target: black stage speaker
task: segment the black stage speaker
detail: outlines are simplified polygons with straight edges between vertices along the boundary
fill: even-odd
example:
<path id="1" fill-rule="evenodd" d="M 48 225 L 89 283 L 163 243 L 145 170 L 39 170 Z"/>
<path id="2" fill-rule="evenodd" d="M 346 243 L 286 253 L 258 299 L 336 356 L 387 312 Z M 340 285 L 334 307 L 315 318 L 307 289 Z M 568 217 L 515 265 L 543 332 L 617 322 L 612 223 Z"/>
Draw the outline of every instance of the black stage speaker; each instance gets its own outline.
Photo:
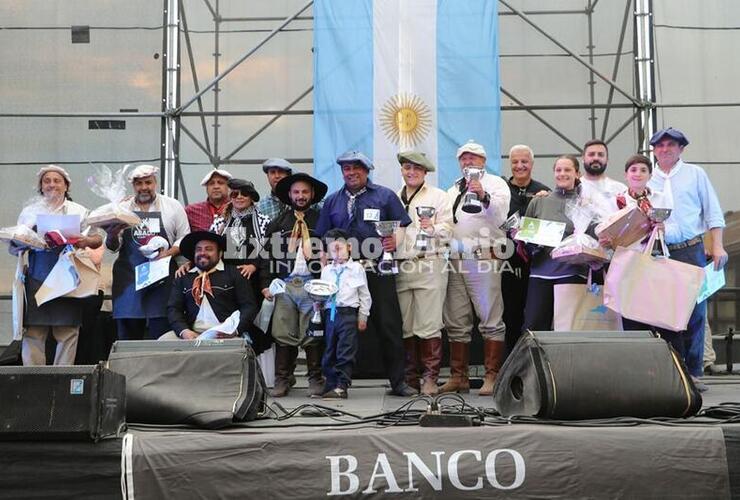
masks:
<path id="1" fill-rule="evenodd" d="M 583 332 L 528 332 L 523 334 L 500 371 L 493 393 L 495 406 L 503 416 L 535 416 L 548 419 L 569 420 L 608 418 L 626 416 L 645 418 L 656 417 L 687 417 L 695 414 L 701 408 L 702 400 L 681 360 L 668 343 L 647 331 Z"/>
<path id="2" fill-rule="evenodd" d="M 114 344 L 109 357 L 108 365 L 111 370 L 125 375 L 127 390 L 127 421 L 131 423 L 161 424 L 186 424 L 206 428 L 223 428 L 235 422 L 254 420 L 265 407 L 266 387 L 254 350 L 242 339 L 223 339 L 225 340 L 119 341 Z"/>
<path id="3" fill-rule="evenodd" d="M 0 367 L 0 440 L 45 440 L 56 439 L 79 440 L 96 440 L 108 436 L 115 436 L 122 430 L 125 423 L 126 406 L 124 377 L 108 370 L 101 365 L 83 366 Z"/>

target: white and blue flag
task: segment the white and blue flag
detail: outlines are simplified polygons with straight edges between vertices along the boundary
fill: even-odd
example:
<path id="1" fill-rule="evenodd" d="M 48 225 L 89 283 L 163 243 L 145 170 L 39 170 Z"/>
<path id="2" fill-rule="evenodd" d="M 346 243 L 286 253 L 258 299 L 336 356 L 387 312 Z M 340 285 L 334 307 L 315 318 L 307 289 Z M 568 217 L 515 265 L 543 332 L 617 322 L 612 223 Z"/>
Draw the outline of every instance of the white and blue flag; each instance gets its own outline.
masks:
<path id="1" fill-rule="evenodd" d="M 336 156 L 348 150 L 359 150 L 371 157 L 375 166 L 373 181 L 395 189 L 402 183 L 396 155 L 399 151 L 415 150 L 423 152 L 437 165 L 438 171 L 427 176 L 429 182 L 446 190 L 460 174 L 456 158 L 457 147 L 472 139 L 486 147 L 489 171 L 498 174 L 500 155 L 500 102 L 498 69 L 497 0 L 315 0 L 314 8 L 314 174 L 334 190 L 342 185 L 341 171 L 335 162 Z"/>

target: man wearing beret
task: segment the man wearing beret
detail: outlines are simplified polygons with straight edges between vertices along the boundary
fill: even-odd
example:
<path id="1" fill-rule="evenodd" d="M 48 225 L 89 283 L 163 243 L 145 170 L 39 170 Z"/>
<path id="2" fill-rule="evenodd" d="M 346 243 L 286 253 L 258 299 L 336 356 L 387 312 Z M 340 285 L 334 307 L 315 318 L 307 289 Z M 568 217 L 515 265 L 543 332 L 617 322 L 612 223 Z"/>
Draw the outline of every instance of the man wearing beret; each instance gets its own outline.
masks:
<path id="1" fill-rule="evenodd" d="M 178 200 L 157 193 L 157 167 L 149 165 L 139 165 L 128 175 L 135 193 L 133 198 L 123 201 L 121 205 L 137 214 L 143 220 L 137 227 L 123 229 L 119 226 L 108 229 L 105 243 L 108 249 L 119 254 L 113 266 L 112 296 L 113 306 L 113 317 L 116 321 L 118 338 L 122 340 L 155 339 L 170 329 L 167 317 L 167 304 L 172 281 L 169 277 L 161 282 L 152 284 L 140 290 L 135 288 L 135 267 L 147 261 L 179 255 L 179 242 L 190 230 L 186 212 Z M 174 258 L 170 262 L 170 276 L 174 273 L 176 265 Z"/>
<path id="2" fill-rule="evenodd" d="M 469 346 L 474 325 L 474 314 L 479 320 L 478 328 L 484 340 L 485 380 L 478 394 L 490 396 L 505 354 L 505 326 L 503 320 L 503 301 L 501 289 L 501 273 L 497 266 L 500 262 L 498 246 L 505 241 L 505 236 L 500 227 L 506 220 L 510 202 L 510 190 L 503 178 L 485 173 L 486 151 L 482 145 L 470 141 L 458 148 L 457 157 L 462 173 L 477 169 L 483 172 L 478 180 L 472 179 L 468 181 L 466 175 L 456 181 L 447 193 L 452 206 L 453 220 L 451 240 L 450 269 L 447 292 L 443 316 L 450 344 L 450 358 L 451 378 L 440 388 L 440 392 L 469 392 L 468 370 L 469 360 Z M 463 210 L 466 192 L 476 193 L 482 208 L 476 213 Z"/>
<path id="3" fill-rule="evenodd" d="M 399 221 L 402 228 L 412 223 L 396 193 L 386 187 L 372 183 L 368 178 L 374 167 L 370 159 L 359 151 L 348 151 L 336 159 L 343 172 L 344 186 L 327 197 L 319 217 L 317 232 L 320 237 L 333 228 L 345 230 L 356 242 L 352 247 L 354 251 L 359 251 L 358 260 L 367 265 L 367 280 L 372 302 L 366 335 L 376 335 L 379 341 L 384 364 L 391 386 L 391 394 L 408 397 L 419 393 L 405 382 L 402 331 L 402 320 L 397 296 L 395 274 L 378 274 L 375 263 L 383 251 L 392 252 L 396 250 L 396 241 L 394 236 L 378 238 L 374 223 L 382 221 Z"/>
<path id="4" fill-rule="evenodd" d="M 320 276 L 321 268 L 319 257 L 320 245 L 312 249 L 312 241 L 318 241 L 315 229 L 320 214 L 311 205 L 321 200 L 326 194 L 328 186 L 305 173 L 296 173 L 280 180 L 275 187 L 275 195 L 292 209 L 283 211 L 267 228 L 264 252 L 269 257 L 261 259 L 260 277 L 262 294 L 266 300 L 275 300 L 272 324 L 272 335 L 275 341 L 276 357 L 275 381 L 272 397 L 282 397 L 287 395 L 294 380 L 294 373 L 299 347 L 303 347 L 306 354 L 309 387 L 308 396 L 322 396 L 324 384 L 321 373 L 321 363 L 323 343 L 321 337 L 311 337 L 306 335 L 314 303 L 304 289 L 305 283 Z M 285 282 L 285 291 L 274 297 L 269 290 L 270 283 L 277 277 Z"/>
<path id="5" fill-rule="evenodd" d="M 185 208 L 191 231 L 208 231 L 215 217 L 223 214 L 229 198 L 229 189 L 227 183 L 233 177 L 228 171 L 221 169 L 213 169 L 203 178 L 200 184 L 206 188 L 207 199 L 205 201 L 189 204 Z"/>
<path id="6" fill-rule="evenodd" d="M 279 215 L 284 211 L 289 209 L 289 205 L 283 202 L 277 195 L 275 191 L 277 185 L 279 181 L 293 173 L 293 167 L 291 163 L 284 159 L 280 158 L 270 158 L 263 163 L 262 168 L 267 178 L 271 190 L 270 194 L 262 199 L 257 206 L 258 211 L 263 214 L 268 216 L 271 220 L 276 220 Z"/>
<path id="7" fill-rule="evenodd" d="M 168 318 L 174 334 L 181 339 L 190 340 L 198 338 L 203 332 L 224 322 L 236 311 L 240 312 L 238 325 L 235 332 L 218 332 L 217 338 L 228 338 L 240 335 L 249 334 L 248 330 L 257 312 L 257 306 L 250 285 L 242 277 L 235 267 L 225 265 L 222 259 L 226 244 L 225 237 L 207 231 L 196 231 L 183 238 L 180 246 L 181 254 L 194 264 L 193 268 L 182 276 L 174 280 L 167 308 Z"/>
<path id="8" fill-rule="evenodd" d="M 438 392 L 437 381 L 441 363 L 442 349 L 443 307 L 446 295 L 447 281 L 446 261 L 441 251 L 449 238 L 452 215 L 446 192 L 425 182 L 427 174 L 436 170 L 435 166 L 423 153 L 411 151 L 398 154 L 404 186 L 397 193 L 413 223 L 406 228 L 404 239 L 399 244 L 397 255 L 402 260 L 396 280 L 397 291 L 403 323 L 403 332 L 406 368 L 406 383 L 423 394 L 435 396 Z M 433 216 L 419 216 L 417 207 L 428 210 L 433 209 Z M 421 249 L 416 241 L 424 242 Z M 422 380 L 420 384 L 419 370 Z"/>
<path id="9" fill-rule="evenodd" d="M 671 259 L 703 267 L 706 260 L 702 234 L 708 230 L 711 235 L 712 247 L 710 253 L 716 270 L 723 268 L 729 258 L 723 246 L 722 238 L 725 221 L 716 193 L 703 169 L 696 165 L 684 162 L 680 156 L 689 142 L 685 135 L 679 130 L 669 127 L 655 133 L 650 141 L 658 164 L 648 184 L 652 190 L 662 192 L 665 197 L 672 202 L 672 212 L 669 219 L 678 224 L 679 232 L 672 237 L 666 232 L 666 240 Z M 695 306 L 685 332 L 660 331 L 661 335 L 681 354 L 691 375 L 696 380 L 699 390 L 706 390 L 706 386 L 697 379 L 703 375 L 703 354 L 704 324 L 706 320 L 706 301 Z"/>

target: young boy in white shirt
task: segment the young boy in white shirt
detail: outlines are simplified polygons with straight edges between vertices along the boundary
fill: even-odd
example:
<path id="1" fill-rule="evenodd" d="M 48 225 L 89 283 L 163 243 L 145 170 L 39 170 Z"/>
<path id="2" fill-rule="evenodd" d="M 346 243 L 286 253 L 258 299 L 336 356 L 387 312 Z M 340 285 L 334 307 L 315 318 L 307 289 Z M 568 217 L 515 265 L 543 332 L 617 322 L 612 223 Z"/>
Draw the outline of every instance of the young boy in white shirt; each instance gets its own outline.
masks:
<path id="1" fill-rule="evenodd" d="M 354 364 L 358 344 L 357 333 L 365 330 L 372 301 L 368 287 L 364 268 L 360 263 L 352 260 L 348 233 L 339 229 L 333 229 L 324 234 L 331 263 L 322 269 L 321 279 L 338 285 L 338 293 L 327 303 L 325 313 L 325 351 L 322 360 L 322 370 L 326 381 L 323 399 L 347 399 L 347 389 L 351 384 L 352 369 Z"/>

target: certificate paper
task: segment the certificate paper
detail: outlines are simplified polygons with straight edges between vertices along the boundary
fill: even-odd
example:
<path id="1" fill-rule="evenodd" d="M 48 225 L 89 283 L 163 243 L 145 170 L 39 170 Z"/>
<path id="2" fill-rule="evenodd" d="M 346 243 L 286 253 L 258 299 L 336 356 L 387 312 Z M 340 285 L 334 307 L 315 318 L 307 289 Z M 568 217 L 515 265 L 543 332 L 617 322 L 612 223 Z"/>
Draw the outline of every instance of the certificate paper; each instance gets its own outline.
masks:
<path id="1" fill-rule="evenodd" d="M 705 278 L 699 293 L 697 300 L 697 304 L 705 300 L 721 288 L 725 286 L 726 282 L 724 268 L 717 271 L 713 268 L 715 263 L 711 262 L 705 266 Z"/>
<path id="2" fill-rule="evenodd" d="M 60 231 L 62 235 L 68 238 L 71 237 L 80 237 L 80 223 L 81 219 L 79 215 L 61 215 L 39 214 L 36 221 L 37 225 L 37 233 L 42 236 L 48 232 L 54 230 Z"/>
<path id="3" fill-rule="evenodd" d="M 542 246 L 554 247 L 558 245 L 562 240 L 566 225 L 565 223 L 545 220 L 527 217 L 521 219 L 520 227 L 514 239 Z"/>
<path id="4" fill-rule="evenodd" d="M 135 269 L 135 290 L 138 291 L 164 279 L 169 275 L 171 257 L 167 257 L 162 259 L 145 262 L 136 266 Z"/>

